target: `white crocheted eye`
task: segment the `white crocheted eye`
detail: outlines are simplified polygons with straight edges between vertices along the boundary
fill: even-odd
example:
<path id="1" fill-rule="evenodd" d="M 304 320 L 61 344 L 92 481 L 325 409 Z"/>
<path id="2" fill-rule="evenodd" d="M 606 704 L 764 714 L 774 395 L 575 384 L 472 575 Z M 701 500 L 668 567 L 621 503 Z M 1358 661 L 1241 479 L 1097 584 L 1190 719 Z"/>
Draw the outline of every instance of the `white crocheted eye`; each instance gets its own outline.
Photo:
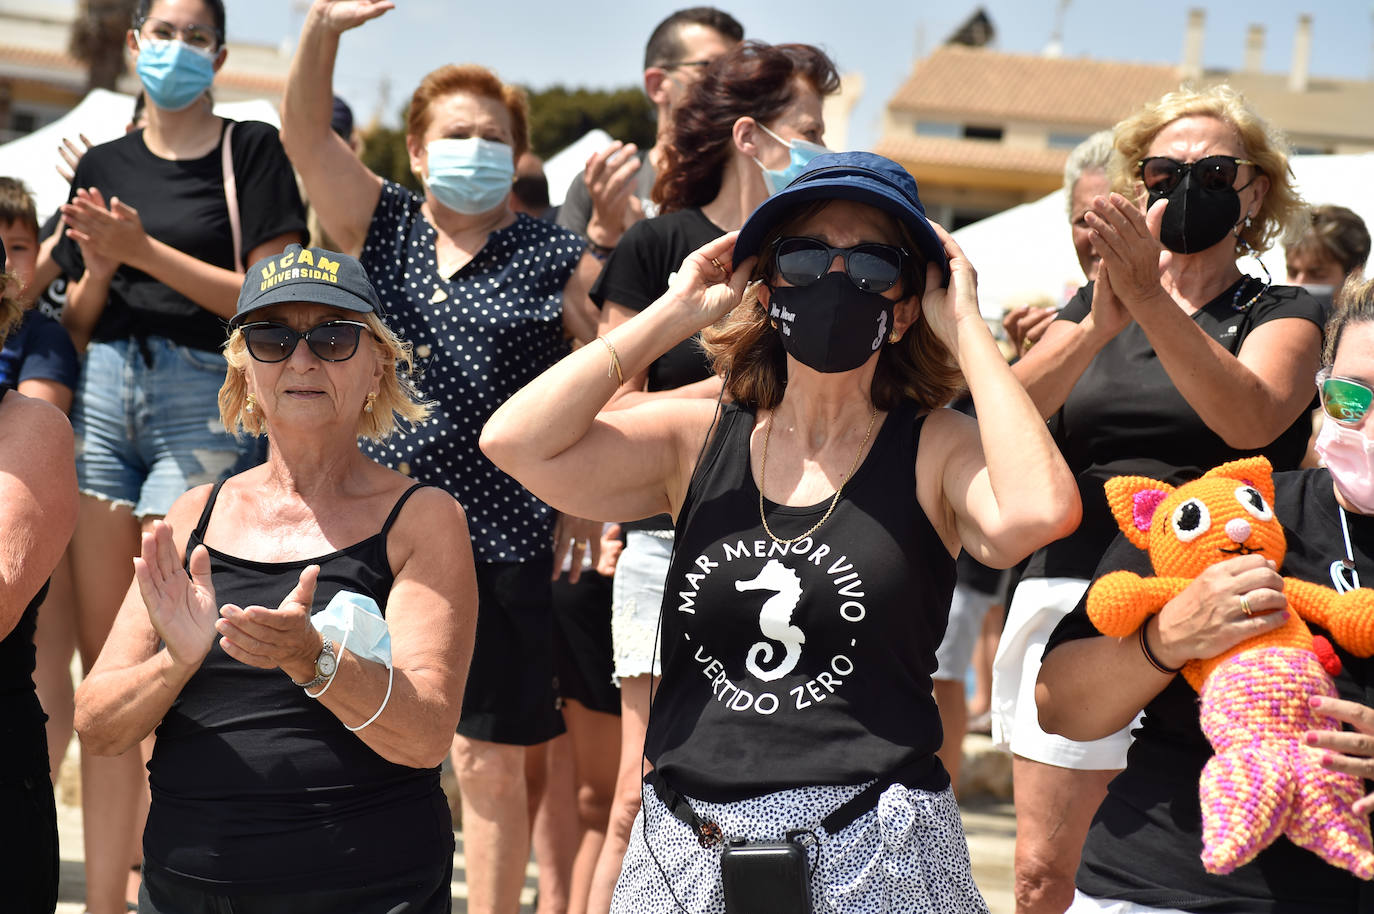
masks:
<path id="1" fill-rule="evenodd" d="M 1235 496 L 1238 501 L 1247 512 L 1260 521 L 1269 521 L 1274 517 L 1272 509 L 1258 490 L 1251 486 L 1241 486 L 1235 490 Z"/>
<path id="2" fill-rule="evenodd" d="M 1177 538 L 1183 542 L 1190 542 L 1205 532 L 1210 527 L 1210 514 L 1205 504 L 1200 499 L 1194 498 L 1186 501 L 1176 507 L 1171 518 L 1172 528 Z"/>

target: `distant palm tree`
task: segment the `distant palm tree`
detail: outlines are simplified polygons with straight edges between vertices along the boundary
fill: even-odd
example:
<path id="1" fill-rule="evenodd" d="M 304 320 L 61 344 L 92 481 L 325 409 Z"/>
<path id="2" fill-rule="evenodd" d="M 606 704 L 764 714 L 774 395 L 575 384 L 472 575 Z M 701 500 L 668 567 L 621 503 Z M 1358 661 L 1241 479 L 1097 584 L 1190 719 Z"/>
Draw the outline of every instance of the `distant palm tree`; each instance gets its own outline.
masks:
<path id="1" fill-rule="evenodd" d="M 81 0 L 77 15 L 73 22 L 69 46 L 71 53 L 88 66 L 87 90 L 97 88 L 114 89 L 116 82 L 125 69 L 124 50 L 125 34 L 130 27 L 138 0 Z"/>

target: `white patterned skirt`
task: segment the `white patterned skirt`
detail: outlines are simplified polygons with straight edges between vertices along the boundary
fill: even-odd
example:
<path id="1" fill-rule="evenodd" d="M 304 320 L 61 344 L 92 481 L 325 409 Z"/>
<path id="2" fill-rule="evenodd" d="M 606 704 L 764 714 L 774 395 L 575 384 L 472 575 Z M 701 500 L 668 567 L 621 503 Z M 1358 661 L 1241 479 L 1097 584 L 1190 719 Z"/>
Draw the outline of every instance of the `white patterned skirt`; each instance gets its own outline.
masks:
<path id="1" fill-rule="evenodd" d="M 831 836 L 819 823 L 867 785 L 796 788 L 726 805 L 690 800 L 697 815 L 717 823 L 728 840 L 777 841 L 790 829 L 811 829 L 820 843 L 807 843 L 814 914 L 987 914 L 988 909 L 973 880 L 966 841 L 954 796 L 949 787 L 936 794 L 894 783 L 882 793 L 877 805 Z M 701 848 L 692 829 L 671 814 L 651 786 L 643 789 L 643 813 L 636 818 L 612 904 L 612 914 L 725 914 L 718 847 Z"/>

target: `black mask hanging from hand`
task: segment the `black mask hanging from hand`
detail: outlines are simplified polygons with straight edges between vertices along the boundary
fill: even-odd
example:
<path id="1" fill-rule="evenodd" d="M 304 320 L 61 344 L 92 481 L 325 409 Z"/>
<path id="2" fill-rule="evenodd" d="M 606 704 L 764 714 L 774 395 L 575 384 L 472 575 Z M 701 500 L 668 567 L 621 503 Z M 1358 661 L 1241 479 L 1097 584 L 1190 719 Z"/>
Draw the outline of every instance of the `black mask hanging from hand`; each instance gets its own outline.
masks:
<path id="1" fill-rule="evenodd" d="M 1192 172 L 1188 172 L 1169 194 L 1149 191 L 1150 206 L 1160 199 L 1168 200 L 1161 227 L 1160 239 L 1166 248 L 1177 253 L 1190 254 L 1207 249 L 1216 244 L 1235 228 L 1239 221 L 1241 206 L 1237 191 L 1231 186 L 1211 190 L 1194 179 Z"/>
<path id="2" fill-rule="evenodd" d="M 860 367 L 883 344 L 891 330 L 895 303 L 879 293 L 863 291 L 857 288 L 844 272 L 833 271 L 807 286 L 773 286 L 769 309 L 770 316 L 778 330 L 785 351 L 803 364 L 819 372 L 832 373 L 847 371 Z"/>

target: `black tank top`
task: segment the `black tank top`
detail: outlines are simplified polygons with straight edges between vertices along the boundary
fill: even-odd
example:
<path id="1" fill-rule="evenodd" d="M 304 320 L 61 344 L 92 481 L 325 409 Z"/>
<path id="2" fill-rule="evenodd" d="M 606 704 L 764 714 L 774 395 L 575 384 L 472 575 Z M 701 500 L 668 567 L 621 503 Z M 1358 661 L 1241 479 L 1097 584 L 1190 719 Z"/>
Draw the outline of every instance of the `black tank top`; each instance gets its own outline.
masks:
<path id="1" fill-rule="evenodd" d="M 0 782 L 47 776 L 48 770 L 45 724 L 47 718 L 38 701 L 32 676 L 35 666 L 34 636 L 39 607 L 49 590 L 47 581 L 29 603 L 11 630 L 0 642 L 0 746 L 6 747 L 0 754 Z M 0 384 L 0 403 L 14 386 L 7 384 Z"/>
<path id="2" fill-rule="evenodd" d="M 713 802 L 730 802 L 803 785 L 856 785 L 904 766 L 904 783 L 925 789 L 942 790 L 949 779 L 934 754 L 943 741 L 931 680 L 955 581 L 954 562 L 916 499 L 914 466 L 922 419 L 910 400 L 889 413 L 871 449 L 828 518 L 814 534 L 788 546 L 772 541 L 762 527 L 748 448 L 755 412 L 728 405 L 681 509 L 662 611 L 663 678 L 654 698 L 646 754 L 670 785 L 687 796 Z M 799 535 L 822 517 L 831 499 L 807 508 L 767 504 L 769 527 L 783 539 Z"/>
<path id="3" fill-rule="evenodd" d="M 224 653 L 218 639 L 159 725 L 149 769 L 152 800 L 144 836 L 144 855 L 171 875 L 201 886 L 230 886 L 242 893 L 271 893 L 360 886 L 378 879 L 424 872 L 453 854 L 452 826 L 436 768 L 416 769 L 386 761 L 352 733 L 322 704 L 309 698 L 280 669 L 262 670 L 238 662 Z M 281 563 L 252 562 L 209 548 L 218 604 L 277 606 L 295 585 L 307 564 L 321 566 L 312 613 L 321 611 L 339 590 L 371 595 L 385 613 L 393 578 L 386 551 L 387 533 L 417 484 L 401 496 L 378 534 L 324 557 Z M 185 549 L 188 556 L 202 540 L 222 483 L 214 488 Z"/>

